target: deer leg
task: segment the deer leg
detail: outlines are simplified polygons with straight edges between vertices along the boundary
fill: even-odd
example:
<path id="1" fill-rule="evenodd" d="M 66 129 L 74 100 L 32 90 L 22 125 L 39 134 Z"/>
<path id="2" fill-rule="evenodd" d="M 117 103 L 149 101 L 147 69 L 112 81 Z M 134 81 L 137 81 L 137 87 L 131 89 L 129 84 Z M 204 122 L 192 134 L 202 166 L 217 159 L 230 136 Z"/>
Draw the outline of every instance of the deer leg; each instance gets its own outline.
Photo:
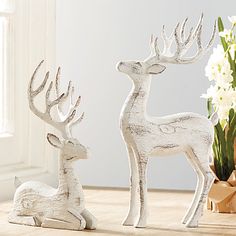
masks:
<path id="1" fill-rule="evenodd" d="M 90 229 L 91 230 L 96 229 L 97 225 L 97 219 L 86 209 L 85 208 L 81 214 L 83 218 L 84 218 L 86 222 L 86 226 L 85 227 L 86 229 Z"/>
<path id="2" fill-rule="evenodd" d="M 136 160 L 132 147 L 127 144 L 127 150 L 129 158 L 130 172 L 130 195 L 129 210 L 127 216 L 123 222 L 123 225 L 127 226 L 134 225 L 135 222 L 138 216 L 138 209 L 139 211 L 138 204 L 138 172 Z"/>
<path id="3" fill-rule="evenodd" d="M 140 204 L 140 212 L 139 219 L 135 227 L 142 228 L 146 227 L 147 215 L 147 191 L 146 178 L 147 162 L 147 158 L 141 156 L 138 161 L 139 182 L 139 186 Z"/>
<path id="4" fill-rule="evenodd" d="M 188 227 L 197 227 L 198 225 L 199 218 L 202 216 L 203 212 L 203 208 L 206 201 L 206 198 L 212 184 L 214 180 L 214 177 L 209 166 L 209 156 L 207 155 L 205 155 L 206 159 L 205 157 L 204 161 L 200 161 L 201 159 L 199 158 L 195 158 L 196 162 L 197 165 L 198 163 L 198 167 L 201 172 L 203 176 L 203 182 L 199 198 L 198 198 L 196 206 L 194 209 L 190 218 L 187 222 L 186 225 Z M 194 154 L 197 157 L 198 157 L 196 153 L 195 151 Z"/>
<path id="5" fill-rule="evenodd" d="M 203 180 L 204 182 L 203 176 L 197 165 L 194 160 L 195 157 L 190 154 L 192 153 L 186 152 L 187 157 L 188 157 L 187 159 L 195 172 L 196 172 L 197 176 L 197 184 L 194 195 L 193 199 L 185 215 L 182 220 L 182 223 L 185 224 L 190 218 L 193 212 L 194 208 L 195 208 L 201 193 L 201 189 L 203 185 Z"/>
<path id="6" fill-rule="evenodd" d="M 58 219 L 50 218 L 45 218 L 45 219 L 42 224 L 41 226 L 45 228 L 54 228 L 59 229 L 76 230 L 83 230 L 84 228 L 81 223 L 75 222 L 69 222 Z"/>
<path id="7" fill-rule="evenodd" d="M 32 216 L 18 215 L 14 212 L 13 212 L 9 214 L 8 218 L 8 222 L 16 224 L 19 224 L 33 226 L 41 226 L 41 222 L 40 221 L 36 216 Z"/>
<path id="8" fill-rule="evenodd" d="M 85 219 L 82 217 L 80 213 L 79 213 L 74 209 L 70 208 L 67 212 L 62 212 L 60 216 L 51 218 L 45 218 L 41 226 L 47 228 L 68 229 L 69 230 L 84 230 L 86 223 Z"/>

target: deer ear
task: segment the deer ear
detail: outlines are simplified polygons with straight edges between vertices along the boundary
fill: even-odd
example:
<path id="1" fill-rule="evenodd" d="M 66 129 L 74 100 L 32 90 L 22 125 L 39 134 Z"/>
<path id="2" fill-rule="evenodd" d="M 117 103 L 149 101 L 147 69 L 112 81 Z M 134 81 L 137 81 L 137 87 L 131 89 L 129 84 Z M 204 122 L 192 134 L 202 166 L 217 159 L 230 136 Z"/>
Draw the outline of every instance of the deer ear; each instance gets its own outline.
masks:
<path id="1" fill-rule="evenodd" d="M 61 148 L 62 147 L 62 143 L 59 138 L 55 135 L 54 134 L 48 133 L 47 135 L 47 139 L 49 143 L 53 146 L 57 148 Z"/>
<path id="2" fill-rule="evenodd" d="M 158 64 L 155 64 L 151 65 L 151 66 L 147 68 L 147 73 L 150 74 L 158 74 L 163 72 L 166 68 L 165 66 Z"/>

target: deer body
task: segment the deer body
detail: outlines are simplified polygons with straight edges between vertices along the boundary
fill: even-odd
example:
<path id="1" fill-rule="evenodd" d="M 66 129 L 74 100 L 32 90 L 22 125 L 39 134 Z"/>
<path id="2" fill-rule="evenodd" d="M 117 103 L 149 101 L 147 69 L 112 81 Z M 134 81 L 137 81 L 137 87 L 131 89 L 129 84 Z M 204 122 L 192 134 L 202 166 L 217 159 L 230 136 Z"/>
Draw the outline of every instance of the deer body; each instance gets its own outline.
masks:
<path id="1" fill-rule="evenodd" d="M 12 212 L 9 215 L 9 222 L 28 225 L 75 230 L 92 229 L 96 229 L 97 219 L 85 208 L 83 190 L 73 166 L 75 161 L 79 159 L 87 159 L 88 155 L 87 148 L 78 142 L 79 141 L 71 136 L 71 126 L 76 123 L 81 121 L 84 115 L 74 120 L 77 107 L 79 106 L 80 96 L 74 105 L 72 101 L 72 95 L 74 90 L 70 82 L 66 93 L 59 95 L 59 83 L 60 69 L 59 67 L 55 83 L 57 98 L 51 102 L 50 95 L 53 83 L 51 82 L 46 93 L 46 108 L 45 112 L 39 111 L 35 106 L 33 99 L 36 95 L 42 91 L 46 84 L 48 77 L 48 72 L 43 82 L 35 91 L 32 87 L 34 79 L 36 73 L 42 63 L 42 61 L 35 71 L 31 79 L 28 92 L 30 109 L 35 114 L 58 130 L 62 133 L 63 141 L 53 134 L 48 134 L 47 137 L 49 143 L 60 150 L 58 178 L 58 188 L 56 189 L 43 183 L 35 181 L 29 181 L 22 184 L 18 183 L 18 187 L 14 196 L 14 204 Z M 70 105 L 68 113 L 65 116 L 61 109 L 61 103 L 65 101 L 70 95 Z M 51 115 L 50 111 L 53 106 L 57 108 L 59 120 L 55 121 Z"/>
<path id="2" fill-rule="evenodd" d="M 137 145 L 143 149 L 142 151 L 149 155 L 160 155 L 180 152 L 184 152 L 196 143 L 196 140 L 201 139 L 203 140 L 201 147 L 204 144 L 208 146 L 213 140 L 214 131 L 212 126 L 212 122 L 205 117 L 198 114 L 189 112 L 176 114 L 162 117 L 149 117 L 146 112 L 146 106 L 150 88 L 151 78 L 146 78 L 144 84 L 135 84 L 123 107 L 120 117 L 122 133 L 134 141 Z M 151 140 L 147 139 L 150 135 Z"/>
<path id="3" fill-rule="evenodd" d="M 197 227 L 199 219 L 202 215 L 204 203 L 208 192 L 214 178 L 209 166 L 209 162 L 212 154 L 212 146 L 214 135 L 214 129 L 213 125 L 219 121 L 215 114 L 210 120 L 201 115 L 189 112 L 160 117 L 150 117 L 146 112 L 146 106 L 149 94 L 152 76 L 163 72 L 166 67 L 160 63 L 186 64 L 194 62 L 201 57 L 206 50 L 211 46 L 215 33 L 215 26 L 212 37 L 207 47 L 203 49 L 201 42 L 202 15 L 198 24 L 194 31 L 190 30 L 189 36 L 185 37 L 185 27 L 187 19 L 181 24 L 183 25 L 178 24 L 169 39 L 166 35 L 163 26 L 162 37 L 165 43 L 162 54 L 157 45 L 157 38 L 151 38 L 151 47 L 152 53 L 150 57 L 143 61 L 134 61 L 120 62 L 117 67 L 119 71 L 127 74 L 133 83 L 133 87 L 121 111 L 120 126 L 127 150 L 129 159 L 130 169 L 130 201 L 128 214 L 123 223 L 125 225 L 134 225 L 137 227 L 145 227 L 147 222 L 147 192 L 146 177 L 147 165 L 149 157 L 155 155 L 168 155 L 181 152 L 185 153 L 189 162 L 198 176 L 198 181 L 193 201 L 182 221 L 188 227 Z M 190 58 L 182 58 L 197 37 L 197 42 L 198 50 L 196 55 Z M 171 53 L 171 45 L 174 39 L 176 43 L 176 53 Z"/>
<path id="4" fill-rule="evenodd" d="M 67 221 L 71 222 L 70 229 L 78 230 L 82 230 L 86 226 L 86 222 L 83 216 L 83 211 L 85 210 L 83 190 L 81 184 L 80 184 L 71 164 L 66 162 L 61 161 L 61 165 L 59 171 L 59 184 L 57 189 L 51 187 L 43 183 L 35 181 L 29 181 L 24 183 L 17 188 L 14 199 L 14 207 L 15 213 L 19 218 L 22 216 L 27 218 L 27 222 L 30 222 L 30 224 L 38 226 L 46 226 L 45 222 L 50 221 L 47 219 L 55 219 L 63 221 L 67 220 Z M 33 220 L 29 217 L 33 215 Z M 81 217 L 78 220 L 78 214 Z M 76 212 L 77 216 L 72 213 Z"/>

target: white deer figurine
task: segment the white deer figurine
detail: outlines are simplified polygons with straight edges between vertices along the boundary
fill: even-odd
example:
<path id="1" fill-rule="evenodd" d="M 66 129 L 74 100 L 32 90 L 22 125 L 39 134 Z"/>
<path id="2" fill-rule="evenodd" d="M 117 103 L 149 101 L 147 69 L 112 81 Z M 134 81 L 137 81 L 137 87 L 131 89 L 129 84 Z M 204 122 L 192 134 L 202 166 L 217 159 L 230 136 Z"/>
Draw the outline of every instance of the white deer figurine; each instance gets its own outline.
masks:
<path id="1" fill-rule="evenodd" d="M 150 89 L 152 75 L 160 74 L 164 71 L 166 67 L 160 63 L 186 64 L 195 62 L 203 55 L 212 44 L 216 29 L 215 25 L 212 36 L 206 48 L 202 48 L 201 37 L 203 14 L 200 19 L 195 29 L 191 29 L 187 37 L 185 35 L 186 18 L 181 25 L 178 23 L 170 37 L 167 37 L 163 25 L 162 38 L 164 42 L 164 47 L 161 53 L 157 44 L 157 38 L 151 37 L 151 48 L 152 52 L 150 57 L 143 61 L 130 61 L 118 63 L 117 68 L 120 72 L 127 74 L 133 83 L 133 87 L 122 108 L 120 119 L 120 125 L 124 141 L 126 145 L 129 158 L 130 168 L 130 196 L 130 202 L 129 211 L 127 216 L 123 223 L 125 225 L 134 225 L 137 227 L 146 227 L 147 209 L 147 196 L 146 173 L 147 165 L 149 157 L 155 155 L 168 155 L 181 152 L 185 153 L 189 162 L 196 173 L 198 178 L 198 183 L 196 189 L 194 198 L 191 205 L 183 219 L 183 223 L 188 227 L 197 227 L 199 219 L 203 212 L 203 206 L 210 187 L 214 179 L 214 177 L 209 167 L 209 161 L 212 151 L 212 145 L 214 134 L 213 126 L 218 120 L 217 114 L 213 115 L 210 120 L 201 115 L 193 113 L 182 113 L 160 117 L 151 117 L 146 114 L 146 106 Z M 184 57 L 187 51 L 196 40 L 198 49 L 196 55 L 188 58 Z M 171 53 L 171 45 L 174 40 L 176 44 L 176 49 L 175 53 Z"/>
<path id="2" fill-rule="evenodd" d="M 78 140 L 72 137 L 71 132 L 72 126 L 81 121 L 83 117 L 83 113 L 79 118 L 75 118 L 76 112 L 80 102 L 80 96 L 74 104 L 72 100 L 74 89 L 70 81 L 66 93 L 60 94 L 59 88 L 60 68 L 58 70 L 55 81 L 56 95 L 56 99 L 51 101 L 50 97 L 53 86 L 52 80 L 46 92 L 46 108 L 44 113 L 37 109 L 34 103 L 34 99 L 38 94 L 42 92 L 46 85 L 49 77 L 49 72 L 47 72 L 42 83 L 37 89 L 33 89 L 33 86 L 36 74 L 43 62 L 43 60 L 35 70 L 30 81 L 28 89 L 28 97 L 30 109 L 35 115 L 61 132 L 63 140 L 60 140 L 55 134 L 48 134 L 47 138 L 50 144 L 60 149 L 59 168 L 59 184 L 57 189 L 40 182 L 33 181 L 29 181 L 22 184 L 16 181 L 18 186 L 14 198 L 14 204 L 13 209 L 9 215 L 9 222 L 13 223 L 54 228 L 75 230 L 92 229 L 96 229 L 97 220 L 85 207 L 82 187 L 73 168 L 74 162 L 79 159 L 85 159 L 88 157 L 87 148 L 78 142 Z M 66 115 L 62 111 L 62 106 L 68 97 L 70 101 L 70 106 Z M 57 107 L 58 121 L 52 117 L 52 108 Z"/>

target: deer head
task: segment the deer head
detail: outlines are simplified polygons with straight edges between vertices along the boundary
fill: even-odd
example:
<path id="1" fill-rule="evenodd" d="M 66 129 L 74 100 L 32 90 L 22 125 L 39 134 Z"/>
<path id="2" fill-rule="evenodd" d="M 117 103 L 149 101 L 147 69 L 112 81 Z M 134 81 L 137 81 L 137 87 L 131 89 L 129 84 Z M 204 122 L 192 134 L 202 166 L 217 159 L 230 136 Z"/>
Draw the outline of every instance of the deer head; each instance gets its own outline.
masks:
<path id="1" fill-rule="evenodd" d="M 214 24 L 213 32 L 209 42 L 206 47 L 203 47 L 201 42 L 202 28 L 203 14 L 202 14 L 197 25 L 195 29 L 191 28 L 189 33 L 186 37 L 185 33 L 185 29 L 188 18 L 185 19 L 182 24 L 178 23 L 175 28 L 171 35 L 168 38 L 165 32 L 165 26 L 163 26 L 161 34 L 164 44 L 162 52 L 160 50 L 158 46 L 158 38 L 151 36 L 150 46 L 151 50 L 151 54 L 146 60 L 142 61 L 132 61 L 122 62 L 118 63 L 117 68 L 120 72 L 126 73 L 133 81 L 141 80 L 148 75 L 161 73 L 165 70 L 165 66 L 162 64 L 188 64 L 193 63 L 201 58 L 208 50 L 211 46 L 213 42 L 216 31 L 216 24 Z M 197 51 L 195 55 L 191 57 L 185 57 L 186 53 L 193 44 L 196 39 L 197 45 Z M 172 45 L 175 40 L 176 47 L 175 52 L 171 52 Z"/>
<path id="2" fill-rule="evenodd" d="M 88 155 L 87 152 L 87 148 L 79 143 L 78 140 L 72 137 L 71 130 L 74 125 L 81 122 L 84 116 L 84 112 L 80 117 L 76 118 L 76 113 L 81 99 L 80 95 L 74 104 L 73 101 L 74 88 L 72 85 L 71 81 L 69 82 L 66 93 L 60 93 L 59 82 L 60 84 L 60 67 L 58 68 L 55 80 L 55 82 L 51 81 L 46 91 L 45 105 L 46 105 L 45 111 L 43 112 L 36 108 L 34 103 L 34 99 L 37 95 L 43 91 L 46 85 L 49 78 L 49 72 L 47 72 L 42 83 L 41 83 L 37 89 L 33 89 L 33 86 L 35 79 L 37 73 L 44 61 L 41 61 L 39 65 L 36 68 L 31 78 L 28 89 L 28 96 L 29 106 L 32 112 L 41 119 L 56 129 L 61 133 L 63 140 L 60 140 L 56 135 L 48 133 L 47 138 L 49 143 L 55 147 L 60 149 L 63 157 L 67 160 L 86 159 Z M 62 111 L 62 106 L 67 100 L 69 98 L 69 106 L 68 110 L 66 114 Z M 51 93 L 53 88 L 53 84 L 55 88 L 56 98 L 53 100 L 51 100 Z M 52 108 L 56 107 L 57 120 L 53 118 L 52 114 Z"/>

